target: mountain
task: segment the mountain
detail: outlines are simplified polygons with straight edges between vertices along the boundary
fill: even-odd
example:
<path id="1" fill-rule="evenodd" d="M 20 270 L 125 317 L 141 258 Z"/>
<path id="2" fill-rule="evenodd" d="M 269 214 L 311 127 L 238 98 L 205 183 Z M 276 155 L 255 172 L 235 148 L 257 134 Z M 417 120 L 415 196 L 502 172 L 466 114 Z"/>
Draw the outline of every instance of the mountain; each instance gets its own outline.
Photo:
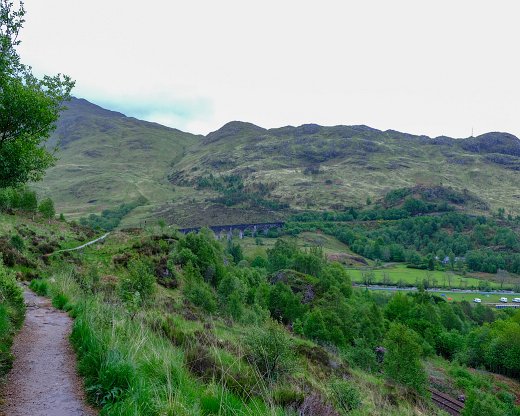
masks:
<path id="1" fill-rule="evenodd" d="M 171 200 L 172 194 L 172 186 L 166 179 L 167 174 L 173 165 L 184 156 L 187 149 L 203 137 L 126 116 L 120 113 L 104 109 L 83 99 L 73 98 L 67 105 L 68 109 L 62 113 L 56 130 L 48 142 L 48 146 L 58 146 L 58 164 L 49 170 L 43 182 L 34 185 L 40 193 L 50 196 L 56 201 L 59 212 L 72 217 L 100 211 L 143 196 L 150 200 L 150 206 Z"/>
<path id="2" fill-rule="evenodd" d="M 59 144 L 59 162 L 37 186 L 40 192 L 50 196 L 57 202 L 58 210 L 73 217 L 95 212 L 133 200 L 142 195 L 148 199 L 148 204 L 135 210 L 124 222 L 127 226 L 160 216 L 170 223 L 185 226 L 274 220 L 284 218 L 289 213 L 301 210 L 327 210 L 362 205 L 369 201 L 376 202 L 392 189 L 417 187 L 437 189 L 441 186 L 471 197 L 473 210 L 506 208 L 506 212 L 520 213 L 520 140 L 511 134 L 495 132 L 463 139 L 456 139 L 444 136 L 433 138 L 390 130 L 382 131 L 364 125 L 327 127 L 314 124 L 267 129 L 246 122 L 232 121 L 206 136 L 197 136 L 107 110 L 81 99 L 73 99 L 61 117 L 58 127 L 49 144 Z"/>
<path id="3" fill-rule="evenodd" d="M 339 126 L 327 127 L 311 124 L 294 127 L 290 126 L 273 129 L 263 129 L 246 123 L 232 122 L 205 137 L 190 149 L 189 155 L 173 167 L 169 180 L 176 185 L 218 190 L 222 194 L 230 194 L 232 190 L 229 185 L 218 183 L 208 186 L 206 178 L 239 175 L 243 178 L 245 192 L 253 193 L 263 183 L 264 197 L 296 210 L 342 209 L 347 206 L 365 204 L 367 200 L 377 201 L 392 189 L 417 187 L 437 189 L 441 186 L 452 189 L 466 195 L 472 195 L 468 199 L 482 203 L 472 204 L 472 208 L 483 209 L 487 206 L 495 210 L 500 207 L 519 213 L 520 203 L 520 139 L 506 133 L 489 133 L 476 137 L 461 139 L 445 137 L 434 138 L 403 133 L 392 130 L 382 131 L 365 126 Z"/>

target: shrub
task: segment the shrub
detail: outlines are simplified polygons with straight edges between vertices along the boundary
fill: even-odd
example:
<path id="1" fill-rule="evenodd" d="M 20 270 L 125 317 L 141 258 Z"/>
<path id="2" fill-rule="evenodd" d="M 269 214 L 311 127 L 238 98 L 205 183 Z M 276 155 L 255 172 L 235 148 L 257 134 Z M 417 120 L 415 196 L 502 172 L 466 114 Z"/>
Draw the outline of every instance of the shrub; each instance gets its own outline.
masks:
<path id="1" fill-rule="evenodd" d="M 25 247 L 25 244 L 23 239 L 17 234 L 16 234 L 12 236 L 10 241 L 12 246 L 19 251 L 23 251 Z"/>
<path id="2" fill-rule="evenodd" d="M 201 281 L 198 283 L 192 282 L 187 283 L 184 289 L 184 293 L 187 299 L 195 305 L 201 307 L 204 311 L 208 313 L 212 313 L 216 312 L 217 308 L 217 303 L 216 298 L 213 292 L 209 286 L 205 282 Z"/>
<path id="3" fill-rule="evenodd" d="M 421 393 L 423 392 L 426 384 L 426 374 L 420 361 L 422 351 L 417 334 L 406 326 L 398 323 L 392 323 L 384 341 L 387 352 L 384 361 L 384 369 L 387 377 L 396 382 L 403 385 L 416 390 Z"/>
<path id="4" fill-rule="evenodd" d="M 38 206 L 38 210 L 43 216 L 45 218 L 49 219 L 54 218 L 55 214 L 54 202 L 49 198 L 44 198 L 46 199 L 42 200 Z"/>
<path id="5" fill-rule="evenodd" d="M 483 415 L 490 416 L 508 416 L 519 415 L 518 411 L 513 404 L 507 404 L 501 401 L 496 397 L 488 393 L 486 393 L 477 390 L 469 395 L 469 396 L 465 403 L 465 407 L 461 414 L 464 416 L 479 416 Z"/>
<path id="6" fill-rule="evenodd" d="M 10 349 L 15 330 L 20 328 L 23 322 L 25 308 L 23 296 L 21 288 L 18 286 L 13 273 L 9 271 L 4 267 L 0 256 L 0 376 L 6 374 L 12 366 L 13 358 Z"/>
<path id="7" fill-rule="evenodd" d="M 346 381 L 341 380 L 337 380 L 331 384 L 331 389 L 333 393 L 333 396 L 337 404 L 338 408 L 342 410 L 346 414 L 350 413 L 351 411 L 361 407 L 362 402 L 360 393 L 356 387 L 350 383 Z"/>
<path id="8" fill-rule="evenodd" d="M 155 291 L 155 277 L 151 265 L 147 262 L 141 259 L 137 259 L 129 261 L 128 266 L 128 275 L 124 277 L 120 280 L 120 287 L 119 287 L 121 299 L 128 303 L 137 303 L 138 308 L 150 301 Z"/>
<path id="9" fill-rule="evenodd" d="M 12 341 L 12 331 L 8 308 L 6 305 L 0 303 L 0 376 L 2 376 L 8 372 L 11 368 L 14 357 L 10 352 L 10 348 Z"/>
<path id="10" fill-rule="evenodd" d="M 14 274 L 3 266 L 3 263 L 0 258 L 0 304 L 4 304 L 8 307 L 9 319 L 14 328 L 20 328 L 23 322 L 25 311 L 25 307 L 22 289 L 20 287 L 17 283 Z"/>
<path id="11" fill-rule="evenodd" d="M 260 268 L 267 268 L 268 266 L 268 260 L 261 256 L 257 256 L 252 260 L 251 265 L 251 267 Z"/>
<path id="12" fill-rule="evenodd" d="M 36 192 L 30 190 L 26 188 L 25 188 L 21 190 L 20 194 L 19 205 L 18 209 L 19 208 L 24 211 L 32 212 L 36 211 L 38 205 L 37 200 Z"/>
<path id="13" fill-rule="evenodd" d="M 198 269 L 189 261 L 184 270 L 185 286 L 183 291 L 186 298 L 195 305 L 200 307 L 208 313 L 214 313 L 217 309 L 217 301 L 212 289 L 203 279 Z"/>
<path id="14" fill-rule="evenodd" d="M 291 371 L 294 364 L 294 355 L 292 349 L 292 344 L 286 332 L 276 323 L 271 322 L 265 327 L 251 332 L 245 339 L 249 354 L 249 361 L 257 370 L 261 376 L 268 380 L 273 381 L 285 374 Z"/>

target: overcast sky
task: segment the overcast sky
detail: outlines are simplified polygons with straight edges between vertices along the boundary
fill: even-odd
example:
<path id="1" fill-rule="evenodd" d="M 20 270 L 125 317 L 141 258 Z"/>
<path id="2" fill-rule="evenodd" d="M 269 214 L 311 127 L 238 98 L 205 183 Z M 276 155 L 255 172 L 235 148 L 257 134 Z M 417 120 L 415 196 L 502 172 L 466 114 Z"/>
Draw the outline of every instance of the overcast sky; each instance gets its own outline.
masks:
<path id="1" fill-rule="evenodd" d="M 39 74 L 67 73 L 77 81 L 74 95 L 128 115 L 157 122 L 195 133 L 207 133 L 232 120 L 248 121 L 264 127 L 317 123 L 322 125 L 359 124 L 420 134 L 464 137 L 489 131 L 508 131 L 520 137 L 520 33 L 518 1 L 443 0 L 323 1 L 264 0 L 260 1 L 138 0 L 26 0 L 27 15 L 20 51 L 23 60 Z"/>

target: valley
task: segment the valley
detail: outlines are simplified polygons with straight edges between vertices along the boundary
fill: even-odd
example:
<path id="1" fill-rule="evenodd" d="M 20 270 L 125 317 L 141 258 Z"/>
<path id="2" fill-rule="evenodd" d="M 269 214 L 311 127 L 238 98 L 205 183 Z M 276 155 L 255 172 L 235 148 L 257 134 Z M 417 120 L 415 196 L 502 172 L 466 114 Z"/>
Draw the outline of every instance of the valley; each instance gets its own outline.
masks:
<path id="1" fill-rule="evenodd" d="M 494 16 L 492 6 L 439 4 L 432 7 L 380 3 L 365 10 L 359 1 L 330 4 L 195 4 L 187 2 L 102 3 L 30 2 L 38 17 L 27 20 L 34 29 L 27 45 L 19 36 L 26 23 L 25 1 L 0 0 L 0 416 L 520 416 L 520 138 L 517 124 L 518 89 L 514 56 L 515 14 L 503 5 Z"/>

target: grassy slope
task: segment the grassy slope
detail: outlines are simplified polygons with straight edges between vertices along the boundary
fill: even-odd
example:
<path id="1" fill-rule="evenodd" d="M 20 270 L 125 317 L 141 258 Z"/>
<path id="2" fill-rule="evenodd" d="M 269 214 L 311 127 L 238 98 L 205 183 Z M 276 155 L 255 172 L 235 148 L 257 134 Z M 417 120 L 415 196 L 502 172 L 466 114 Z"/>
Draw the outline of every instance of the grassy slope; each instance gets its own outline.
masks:
<path id="1" fill-rule="evenodd" d="M 488 153 L 477 154 L 472 147 L 468 150 L 458 141 L 451 139 L 445 145 L 430 139 L 393 132 L 381 132 L 370 128 L 305 126 L 294 128 L 260 130 L 243 123 L 230 123 L 211 135 L 191 149 L 190 154 L 176 165 L 173 173 L 178 182 L 189 182 L 201 176 L 211 173 L 242 173 L 250 180 L 278 184 L 272 196 L 288 203 L 295 209 L 327 209 L 339 205 L 353 205 L 364 204 L 367 197 L 375 199 L 391 189 L 422 184 L 451 186 L 458 190 L 467 189 L 479 196 L 493 208 L 503 207 L 514 212 L 519 212 L 518 190 L 515 185 L 519 172 L 488 161 Z M 305 174 L 305 167 L 319 166 L 319 174 Z"/>
<path id="2" fill-rule="evenodd" d="M 48 144 L 53 145 L 59 143 L 58 162 L 56 166 L 48 171 L 44 181 L 35 185 L 40 194 L 52 197 L 57 202 L 57 210 L 72 218 L 92 212 L 97 212 L 144 196 L 150 201 L 150 205 L 144 209 L 150 211 L 162 203 L 172 200 L 176 196 L 165 177 L 173 164 L 182 157 L 188 147 L 197 140 L 196 136 L 173 129 L 127 117 L 121 114 L 108 111 L 82 100 L 74 99 L 68 105 L 69 109 L 63 114 L 57 130 Z"/>
<path id="3" fill-rule="evenodd" d="M 242 174 L 246 183 L 259 182 L 277 184 L 269 198 L 289 203 L 292 210 L 321 209 L 364 204 L 367 198 L 376 199 L 391 189 L 421 184 L 450 186 L 458 190 L 467 189 L 484 200 L 493 210 L 503 207 L 514 214 L 520 213 L 520 194 L 516 185 L 519 179 L 520 159 L 520 141 L 511 136 L 490 134 L 473 139 L 455 140 L 447 138 L 432 139 L 390 131 L 384 132 L 362 126 L 323 127 L 311 125 L 266 130 L 248 123 L 232 122 L 205 137 L 197 136 L 130 118 L 100 108 L 83 100 L 73 100 L 68 111 L 63 114 L 57 131 L 51 142 L 61 139 L 62 143 L 57 166 L 49 171 L 43 183 L 37 185 L 39 191 L 54 198 L 59 210 L 73 217 L 107 208 L 143 195 L 150 200 L 150 205 L 135 210 L 122 225 L 133 225 L 148 219 L 164 217 L 171 223 L 182 226 L 267 221 L 285 217 L 287 211 L 277 212 L 244 206 L 226 207 L 214 204 L 209 200 L 219 195 L 215 191 L 194 189 L 193 184 L 202 176 L 209 174 Z M 308 167 L 319 168 L 317 175 L 304 172 Z"/>
<path id="4" fill-rule="evenodd" d="M 216 317 L 205 317 L 187 306 L 180 289 L 169 290 L 159 286 L 153 307 L 139 312 L 139 319 L 131 320 L 112 298 L 108 303 L 101 302 L 103 290 L 96 296 L 85 299 L 71 275 L 61 272 L 62 260 L 55 258 L 52 265 L 57 272 L 51 272 L 52 280 L 47 280 L 49 288 L 48 296 L 65 294 L 77 319 L 72 339 L 76 346 L 95 345 L 101 349 L 104 341 L 121 356 L 118 365 L 132 367 L 132 380 L 129 393 L 116 405 L 106 409 L 105 414 L 163 414 L 196 415 L 209 414 L 289 416 L 295 415 L 270 401 L 264 402 L 256 398 L 240 400 L 229 392 L 236 390 L 222 387 L 239 374 L 248 377 L 252 370 L 245 360 L 243 338 L 257 326 L 236 323 L 232 325 L 226 320 Z M 399 393 L 383 383 L 381 379 L 359 370 L 349 370 L 349 380 L 370 396 L 363 397 L 363 407 L 351 414 L 360 416 L 371 415 L 406 415 L 437 414 L 437 409 L 423 404 L 411 404 L 404 399 L 392 404 L 387 398 Z M 74 253 L 68 259 L 76 258 L 81 265 L 76 267 L 77 273 L 83 273 L 93 267 L 97 269 L 102 282 L 110 281 L 110 276 L 124 277 L 125 269 L 115 266 L 111 260 L 113 256 L 133 252 L 133 245 L 149 238 L 150 229 L 147 236 L 115 232 L 101 245 L 86 248 L 81 255 Z M 187 370 L 186 360 L 193 342 L 201 342 L 202 331 L 210 339 L 215 338 L 216 345 L 211 345 L 208 352 L 217 362 L 225 378 L 210 380 L 196 377 Z M 298 356 L 294 371 L 294 377 L 319 391 L 328 391 L 328 381 L 336 376 L 331 370 L 302 356 Z M 173 334 L 165 335 L 160 329 L 154 331 L 166 317 L 173 328 Z M 275 387 L 266 384 L 254 387 L 263 391 L 266 396 L 271 396 Z M 312 342 L 294 336 L 295 345 L 316 346 Z M 215 403 L 222 411 L 213 413 L 206 410 L 207 403 Z M 79 366 L 86 375 L 89 371 L 84 357 Z M 106 378 L 113 377 L 109 369 L 101 369 Z M 106 324 L 105 316 L 114 316 L 112 323 Z M 208 357 L 199 357 L 203 364 Z M 335 357 L 336 362 L 342 362 L 341 358 Z M 238 379 L 239 385 L 247 381 Z M 189 342 L 179 341 L 186 338 Z"/>
<path id="5" fill-rule="evenodd" d="M 192 415 L 201 414 L 202 400 L 206 407 L 216 403 L 223 407 L 234 405 L 224 414 L 277 415 L 287 414 L 271 402 L 266 406 L 259 402 L 249 401 L 247 405 L 240 405 L 219 380 L 210 381 L 199 379 L 189 372 L 186 365 L 186 353 L 191 343 L 179 343 L 179 339 L 196 339 L 211 328 L 217 342 L 210 350 L 225 375 L 251 371 L 242 356 L 242 338 L 254 327 L 241 324 L 230 325 L 225 319 L 206 317 L 195 311 L 196 320 L 184 301 L 181 290 L 158 287 L 157 297 L 152 308 L 139 312 L 139 319 L 131 319 L 113 299 L 112 280 L 125 276 L 125 269 L 116 266 L 112 260 L 114 256 L 134 252 L 134 244 L 149 240 L 153 229 L 139 235 L 115 232 L 104 243 L 67 255 L 63 254 L 52 258 L 50 267 L 44 265 L 36 248 L 34 235 L 28 234 L 24 237 L 25 247 L 23 254 L 38 264 L 38 270 L 46 277 L 50 297 L 65 296 L 70 302 L 64 307 L 71 308 L 76 319 L 74 342 L 76 346 L 97 346 L 106 364 L 100 371 L 106 378 L 103 382 L 108 383 L 115 374 L 124 375 L 128 372 L 131 382 L 128 394 L 114 406 L 105 408 L 105 414 L 165 414 Z M 438 414 L 435 408 L 426 408 L 409 402 L 378 376 L 351 367 L 348 371 L 350 381 L 363 393 L 363 407 L 351 415 L 403 415 Z M 72 227 L 67 223 L 53 221 L 49 223 L 36 217 L 0 215 L 0 230 L 3 235 L 12 235 L 22 230 L 29 230 L 37 236 L 36 240 L 55 241 L 63 248 L 78 245 L 87 237 L 83 230 Z M 327 390 L 330 370 L 300 355 L 294 376 L 319 390 Z M 453 366 L 444 360 L 435 358 L 427 362 L 430 376 L 451 392 L 458 379 L 453 373 Z M 304 233 L 299 242 L 301 246 L 313 245 L 318 239 L 323 243 L 325 252 L 336 252 L 347 248 L 333 238 L 315 233 Z M 103 285 L 97 294 L 87 298 L 78 285 L 94 268 Z M 508 379 L 492 375 L 478 375 L 489 379 L 490 389 L 501 382 L 509 384 L 508 391 L 520 392 L 518 384 Z M 166 317 L 175 329 L 170 339 L 157 329 Z M 98 369 L 84 357 L 81 367 L 83 375 Z M 312 342 L 294 336 L 293 343 L 312 346 Z M 110 385 L 96 386 L 97 390 L 118 393 Z M 75 272 L 71 273 L 65 263 L 73 265 Z M 272 239 L 263 239 L 266 243 L 265 248 Z"/>

